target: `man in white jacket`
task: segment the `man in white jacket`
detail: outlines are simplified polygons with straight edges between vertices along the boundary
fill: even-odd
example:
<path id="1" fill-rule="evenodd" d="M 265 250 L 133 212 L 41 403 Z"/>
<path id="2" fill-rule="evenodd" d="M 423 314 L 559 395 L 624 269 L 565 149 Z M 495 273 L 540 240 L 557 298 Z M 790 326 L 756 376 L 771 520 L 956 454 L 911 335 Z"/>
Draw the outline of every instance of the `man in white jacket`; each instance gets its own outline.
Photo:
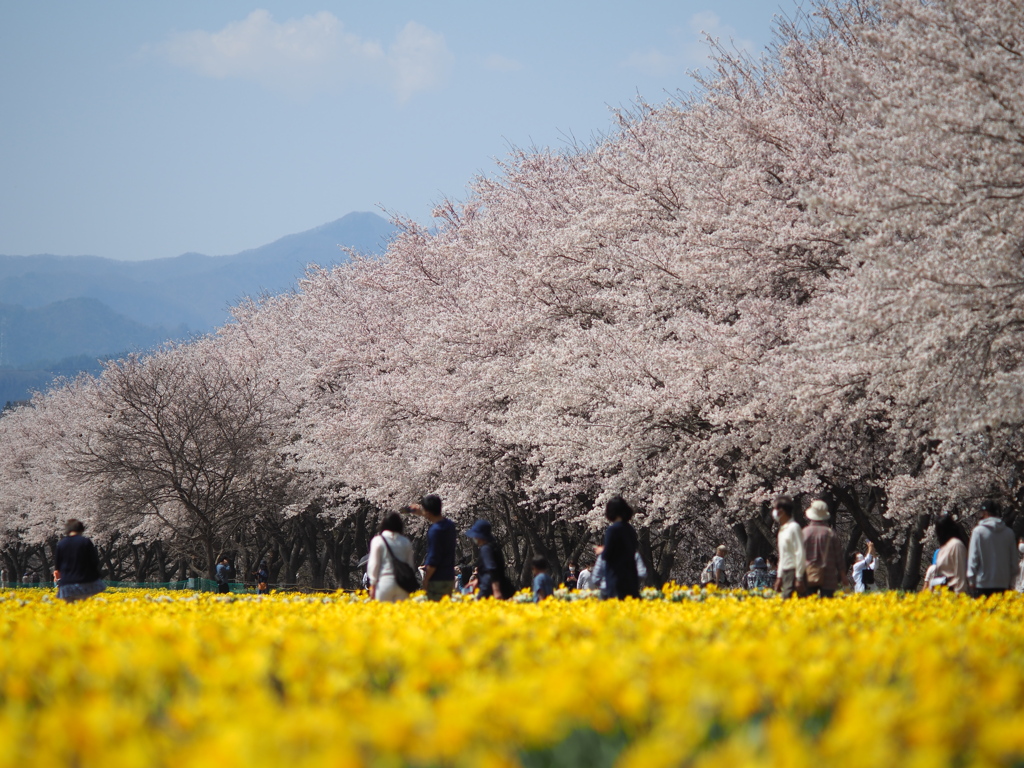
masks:
<path id="1" fill-rule="evenodd" d="M 794 501 L 789 495 L 783 495 L 776 499 L 773 511 L 773 518 L 779 523 L 778 544 L 779 553 L 778 574 L 775 584 L 776 591 L 781 591 L 783 600 L 795 594 L 803 593 L 806 567 L 806 560 L 801 526 L 793 519 Z"/>

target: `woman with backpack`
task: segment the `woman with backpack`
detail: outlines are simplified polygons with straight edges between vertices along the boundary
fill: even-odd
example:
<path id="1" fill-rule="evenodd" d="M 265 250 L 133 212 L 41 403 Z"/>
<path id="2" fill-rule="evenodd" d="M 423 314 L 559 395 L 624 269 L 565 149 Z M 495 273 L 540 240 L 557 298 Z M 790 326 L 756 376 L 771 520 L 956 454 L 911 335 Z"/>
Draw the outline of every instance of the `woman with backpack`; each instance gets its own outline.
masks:
<path id="1" fill-rule="evenodd" d="M 412 543 L 403 535 L 404 525 L 402 518 L 398 513 L 391 513 L 382 522 L 378 534 L 371 540 L 367 572 L 369 579 L 369 594 L 371 599 L 384 602 L 392 602 L 404 600 L 418 587 L 415 572 Z"/>

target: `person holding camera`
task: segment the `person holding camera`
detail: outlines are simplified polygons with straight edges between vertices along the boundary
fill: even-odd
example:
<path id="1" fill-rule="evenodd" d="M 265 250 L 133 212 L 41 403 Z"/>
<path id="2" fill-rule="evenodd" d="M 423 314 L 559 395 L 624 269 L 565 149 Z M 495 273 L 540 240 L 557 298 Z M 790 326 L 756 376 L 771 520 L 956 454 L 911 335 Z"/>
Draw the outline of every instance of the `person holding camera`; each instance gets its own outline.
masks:
<path id="1" fill-rule="evenodd" d="M 867 554 L 856 553 L 854 562 L 851 568 L 851 575 L 855 593 L 862 593 L 873 590 L 875 583 L 875 569 L 877 565 L 877 554 L 873 542 L 867 541 Z"/>

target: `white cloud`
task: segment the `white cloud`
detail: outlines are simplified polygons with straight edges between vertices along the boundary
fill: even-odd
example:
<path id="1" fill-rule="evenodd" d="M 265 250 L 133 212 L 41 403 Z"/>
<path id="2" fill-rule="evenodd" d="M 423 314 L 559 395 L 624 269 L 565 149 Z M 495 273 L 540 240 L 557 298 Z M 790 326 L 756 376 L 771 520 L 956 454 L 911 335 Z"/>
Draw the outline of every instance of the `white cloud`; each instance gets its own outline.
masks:
<path id="1" fill-rule="evenodd" d="M 393 73 L 393 83 L 400 98 L 404 100 L 417 91 L 434 89 L 443 83 L 455 58 L 447 49 L 443 36 L 415 22 L 409 22 L 401 31 L 389 49 L 388 63 Z"/>
<path id="2" fill-rule="evenodd" d="M 403 101 L 419 91 L 435 88 L 443 83 L 454 60 L 442 36 L 415 22 L 409 22 L 386 50 L 379 42 L 365 39 L 345 30 L 341 21 L 327 11 L 277 23 L 266 10 L 256 10 L 243 20 L 230 23 L 217 33 L 198 30 L 170 35 L 156 50 L 174 64 L 206 77 L 250 80 L 272 89 L 300 95 L 358 84 L 388 87 Z"/>
<path id="3" fill-rule="evenodd" d="M 486 68 L 492 70 L 502 72 L 511 72 L 523 70 L 522 62 L 497 54 L 492 54 L 485 59 L 484 63 Z"/>
<path id="4" fill-rule="evenodd" d="M 669 31 L 671 39 L 665 49 L 655 48 L 633 52 L 622 62 L 623 66 L 639 70 L 645 74 L 659 77 L 683 73 L 688 69 L 700 67 L 708 63 L 710 52 L 705 37 L 719 39 L 735 48 L 753 53 L 755 49 L 754 43 L 745 39 L 738 38 L 735 28 L 723 23 L 713 11 L 703 11 L 691 16 L 686 29 L 674 28 Z"/>
<path id="5" fill-rule="evenodd" d="M 624 66 L 638 70 L 649 76 L 664 76 L 672 74 L 678 71 L 680 67 L 680 58 L 675 55 L 666 54 L 656 48 L 645 51 L 632 52 L 623 62 Z"/>

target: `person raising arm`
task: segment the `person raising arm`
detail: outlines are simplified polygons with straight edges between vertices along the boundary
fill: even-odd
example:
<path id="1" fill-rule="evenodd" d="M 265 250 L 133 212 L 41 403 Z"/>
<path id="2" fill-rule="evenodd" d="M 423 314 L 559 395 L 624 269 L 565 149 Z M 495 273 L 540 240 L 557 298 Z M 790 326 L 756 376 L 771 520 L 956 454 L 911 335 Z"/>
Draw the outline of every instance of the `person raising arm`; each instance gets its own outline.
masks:
<path id="1" fill-rule="evenodd" d="M 419 503 L 410 505 L 402 510 L 421 516 L 430 523 L 427 535 L 427 550 L 422 588 L 426 591 L 428 599 L 434 601 L 440 600 L 446 595 L 450 596 L 454 588 L 455 577 L 456 531 L 454 523 L 442 514 L 442 499 L 434 493 L 423 497 Z"/>

